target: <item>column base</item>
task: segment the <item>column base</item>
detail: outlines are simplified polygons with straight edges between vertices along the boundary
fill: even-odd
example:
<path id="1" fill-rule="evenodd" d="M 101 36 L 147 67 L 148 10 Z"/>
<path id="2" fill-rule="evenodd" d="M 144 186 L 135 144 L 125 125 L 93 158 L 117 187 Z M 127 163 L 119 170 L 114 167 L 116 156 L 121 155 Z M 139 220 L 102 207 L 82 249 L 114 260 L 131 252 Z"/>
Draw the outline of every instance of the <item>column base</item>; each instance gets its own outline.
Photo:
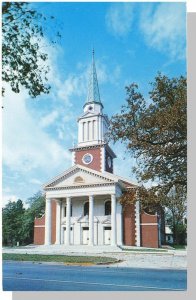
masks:
<path id="1" fill-rule="evenodd" d="M 47 246 L 51 245 L 51 243 L 44 243 L 45 246 Z"/>

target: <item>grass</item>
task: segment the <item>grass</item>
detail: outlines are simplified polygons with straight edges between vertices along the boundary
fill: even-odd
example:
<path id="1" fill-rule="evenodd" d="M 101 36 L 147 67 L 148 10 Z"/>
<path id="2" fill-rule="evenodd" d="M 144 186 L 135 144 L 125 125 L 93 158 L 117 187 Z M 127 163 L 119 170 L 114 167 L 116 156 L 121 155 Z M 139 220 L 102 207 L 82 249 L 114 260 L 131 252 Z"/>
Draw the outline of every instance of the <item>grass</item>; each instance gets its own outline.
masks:
<path id="1" fill-rule="evenodd" d="M 29 254 L 16 254 L 4 253 L 2 259 L 3 257 L 3 260 L 26 261 L 39 262 L 61 262 L 67 264 L 106 264 L 118 262 L 118 260 L 114 258 L 108 257 L 85 256 L 77 256 L 57 255 L 49 255 Z"/>

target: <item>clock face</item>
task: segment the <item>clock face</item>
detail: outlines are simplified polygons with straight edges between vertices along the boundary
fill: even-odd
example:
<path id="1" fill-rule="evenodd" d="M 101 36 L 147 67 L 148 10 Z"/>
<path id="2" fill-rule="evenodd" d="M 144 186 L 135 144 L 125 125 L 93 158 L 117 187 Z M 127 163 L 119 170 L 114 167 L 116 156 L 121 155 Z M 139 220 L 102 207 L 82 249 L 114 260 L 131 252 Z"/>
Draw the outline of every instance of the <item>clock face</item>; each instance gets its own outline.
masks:
<path id="1" fill-rule="evenodd" d="M 86 164 L 90 164 L 92 162 L 93 158 L 94 157 L 90 154 L 88 153 L 84 155 L 82 159 L 83 163 Z"/>
<path id="2" fill-rule="evenodd" d="M 112 161 L 110 156 L 108 156 L 107 161 L 108 166 L 110 169 L 112 165 Z"/>

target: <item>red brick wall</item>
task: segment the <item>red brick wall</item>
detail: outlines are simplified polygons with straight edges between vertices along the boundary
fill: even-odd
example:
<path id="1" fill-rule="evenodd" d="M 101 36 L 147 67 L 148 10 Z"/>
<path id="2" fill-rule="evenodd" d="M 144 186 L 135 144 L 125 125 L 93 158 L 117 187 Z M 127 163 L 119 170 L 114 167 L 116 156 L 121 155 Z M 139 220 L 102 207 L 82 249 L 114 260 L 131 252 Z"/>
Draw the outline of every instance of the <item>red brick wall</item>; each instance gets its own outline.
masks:
<path id="1" fill-rule="evenodd" d="M 34 244 L 36 245 L 40 245 L 44 244 L 45 236 L 45 220 L 45 216 L 42 217 L 37 219 L 37 217 L 34 222 Z M 38 225 L 44 226 L 44 227 L 35 227 L 35 226 L 39 226 Z"/>
<path id="2" fill-rule="evenodd" d="M 146 247 L 157 248 L 159 247 L 158 234 L 158 224 L 152 225 L 145 225 L 143 224 L 158 223 L 158 219 L 156 215 L 151 215 L 144 213 L 142 213 L 141 216 L 141 246 Z"/>
<path id="3" fill-rule="evenodd" d="M 41 226 L 45 225 L 45 216 L 42 217 L 37 219 L 37 218 L 35 219 L 34 224 L 34 244 L 37 245 L 43 245 L 45 241 L 45 226 L 43 227 L 37 227 L 35 226 L 41 225 Z M 55 200 L 52 200 L 51 207 L 52 225 L 51 240 L 52 244 L 54 244 L 56 240 L 56 204 Z"/>
<path id="4" fill-rule="evenodd" d="M 90 168 L 94 170 L 101 171 L 101 148 L 97 148 L 93 149 L 89 149 L 77 151 L 75 153 L 75 164 L 77 164 Z M 93 161 L 89 164 L 88 165 L 83 163 L 82 161 L 83 155 L 87 153 L 92 154 L 93 156 Z"/>
<path id="5" fill-rule="evenodd" d="M 133 204 L 131 205 L 127 206 L 123 208 L 123 228 L 124 226 L 123 234 L 124 244 L 127 245 L 134 246 L 135 244 L 135 209 Z"/>

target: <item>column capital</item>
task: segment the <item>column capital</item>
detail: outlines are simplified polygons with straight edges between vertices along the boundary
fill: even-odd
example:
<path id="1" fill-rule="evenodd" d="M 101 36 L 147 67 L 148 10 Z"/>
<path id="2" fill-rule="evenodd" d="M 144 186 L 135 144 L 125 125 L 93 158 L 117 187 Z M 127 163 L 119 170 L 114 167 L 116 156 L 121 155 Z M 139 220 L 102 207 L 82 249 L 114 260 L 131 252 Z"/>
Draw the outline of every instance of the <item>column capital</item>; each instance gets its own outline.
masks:
<path id="1" fill-rule="evenodd" d="M 94 195 L 89 195 L 88 198 L 89 196 L 89 201 L 95 200 L 94 199 Z"/>
<path id="2" fill-rule="evenodd" d="M 51 202 L 52 199 L 48 197 L 44 198 L 46 199 L 46 202 Z"/>

